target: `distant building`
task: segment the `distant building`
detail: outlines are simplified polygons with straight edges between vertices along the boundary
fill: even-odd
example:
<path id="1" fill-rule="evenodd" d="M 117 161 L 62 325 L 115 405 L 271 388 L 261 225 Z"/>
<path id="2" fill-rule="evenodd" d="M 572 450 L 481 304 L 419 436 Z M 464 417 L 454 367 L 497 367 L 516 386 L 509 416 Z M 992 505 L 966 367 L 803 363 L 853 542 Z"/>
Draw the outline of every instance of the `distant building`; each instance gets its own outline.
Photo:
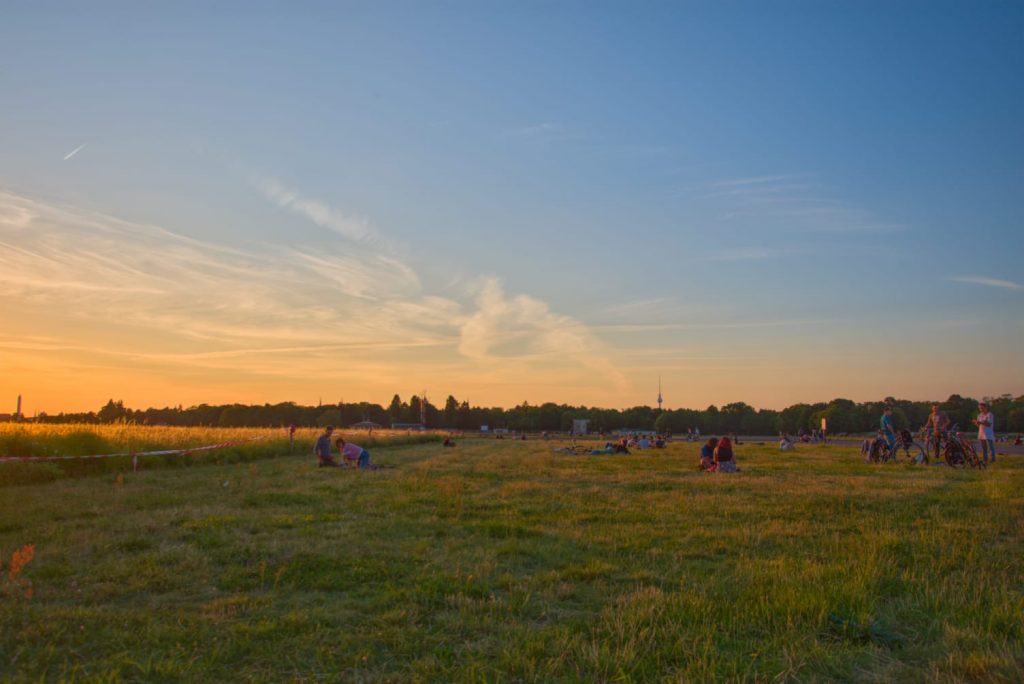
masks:
<path id="1" fill-rule="evenodd" d="M 572 424 L 572 433 L 575 435 L 584 435 L 588 434 L 588 429 L 589 419 L 573 419 Z"/>
<path id="2" fill-rule="evenodd" d="M 427 428 L 421 423 L 391 423 L 391 430 L 406 430 L 423 431 Z"/>
<path id="3" fill-rule="evenodd" d="M 621 436 L 640 435 L 653 436 L 657 434 L 655 430 L 638 429 L 624 428 L 613 432 L 613 434 Z"/>
<path id="4" fill-rule="evenodd" d="M 351 429 L 378 429 L 382 427 L 382 425 L 376 423 L 368 420 L 364 420 L 350 426 Z"/>

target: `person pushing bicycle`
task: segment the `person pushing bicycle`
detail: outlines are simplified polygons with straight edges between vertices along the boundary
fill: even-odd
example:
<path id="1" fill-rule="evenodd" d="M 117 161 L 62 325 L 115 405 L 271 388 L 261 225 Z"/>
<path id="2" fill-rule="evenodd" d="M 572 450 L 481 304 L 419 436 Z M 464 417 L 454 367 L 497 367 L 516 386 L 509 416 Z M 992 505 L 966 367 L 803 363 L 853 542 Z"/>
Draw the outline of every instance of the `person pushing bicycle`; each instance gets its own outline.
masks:
<path id="1" fill-rule="evenodd" d="M 938 403 L 932 403 L 931 412 L 922 430 L 931 435 L 934 446 L 934 453 L 936 462 L 940 461 L 941 451 L 941 442 L 950 424 L 950 420 L 946 413 L 940 410 Z"/>

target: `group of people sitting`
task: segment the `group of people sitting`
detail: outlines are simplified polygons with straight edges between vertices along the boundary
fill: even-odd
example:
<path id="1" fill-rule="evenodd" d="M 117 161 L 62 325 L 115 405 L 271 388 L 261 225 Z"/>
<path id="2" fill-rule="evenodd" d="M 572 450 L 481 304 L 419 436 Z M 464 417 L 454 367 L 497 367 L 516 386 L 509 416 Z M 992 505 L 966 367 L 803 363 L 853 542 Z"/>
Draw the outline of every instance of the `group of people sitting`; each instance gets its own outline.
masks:
<path id="1" fill-rule="evenodd" d="M 628 438 L 624 438 L 619 441 L 624 441 L 627 446 L 639 449 L 662 448 L 666 448 L 666 440 L 660 433 L 652 438 L 646 435 L 634 435 Z"/>
<path id="2" fill-rule="evenodd" d="M 630 448 L 640 449 L 640 450 L 656 448 L 661 449 L 665 448 L 667 444 L 666 439 L 661 435 L 655 435 L 653 439 L 645 435 L 635 435 L 628 437 L 622 437 L 618 440 L 614 442 L 610 441 L 606 442 L 603 449 L 597 449 L 590 451 L 591 455 L 616 454 L 630 454 Z"/>
<path id="3" fill-rule="evenodd" d="M 711 437 L 701 449 L 700 470 L 707 472 L 724 472 L 733 473 L 739 471 L 735 459 L 732 446 L 732 442 L 728 436 L 720 439 Z"/>

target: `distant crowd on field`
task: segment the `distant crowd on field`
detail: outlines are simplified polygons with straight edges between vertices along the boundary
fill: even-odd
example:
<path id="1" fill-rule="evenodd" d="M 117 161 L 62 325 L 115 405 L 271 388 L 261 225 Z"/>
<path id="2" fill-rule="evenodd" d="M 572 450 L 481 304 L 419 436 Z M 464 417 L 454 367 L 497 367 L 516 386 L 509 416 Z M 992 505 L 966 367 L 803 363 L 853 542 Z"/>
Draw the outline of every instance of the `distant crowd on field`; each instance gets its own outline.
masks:
<path id="1" fill-rule="evenodd" d="M 366 449 L 339 436 L 331 442 L 335 427 L 329 424 L 317 440 L 314 449 L 319 467 L 356 467 L 362 469 L 376 469 Z M 570 430 L 569 435 L 573 440 L 573 448 L 555 450 L 594 455 L 630 454 L 632 450 L 664 449 L 673 438 L 672 433 L 641 431 L 620 435 L 616 439 L 605 441 L 603 448 L 591 449 L 576 445 L 574 434 Z M 739 472 L 733 448 L 741 443 L 734 434 L 719 437 L 711 437 L 701 446 L 699 467 L 703 472 Z M 978 413 L 970 422 L 978 429 L 977 437 L 985 464 L 996 461 L 996 418 L 987 400 L 978 403 Z M 957 427 L 938 402 L 931 404 L 931 409 L 920 431 L 926 435 L 929 449 L 934 449 L 936 461 L 946 434 L 956 432 Z M 892 452 L 900 440 L 909 441 L 909 430 L 905 427 L 898 430 L 893 405 L 885 404 L 879 422 L 878 437 L 874 440 L 865 440 L 861 450 L 869 453 L 875 444 L 884 441 Z M 828 444 L 829 438 L 823 422 L 822 428 L 809 429 L 801 428 L 794 437 L 785 431 L 780 432 L 778 445 L 781 451 L 793 451 L 798 444 Z M 700 439 L 700 427 L 689 427 L 685 433 L 685 439 L 690 442 Z M 445 447 L 456 447 L 455 434 L 450 431 L 441 443 Z M 1020 434 L 1005 440 L 1016 445 L 1024 445 L 1024 438 Z M 526 433 L 517 435 L 513 433 L 511 439 L 526 440 Z M 288 431 L 293 441 L 296 428 L 293 424 Z M 553 436 L 545 430 L 540 437 L 546 440 Z M 506 436 L 504 431 L 493 436 L 501 440 Z M 904 414 L 902 422 L 907 423 Z"/>

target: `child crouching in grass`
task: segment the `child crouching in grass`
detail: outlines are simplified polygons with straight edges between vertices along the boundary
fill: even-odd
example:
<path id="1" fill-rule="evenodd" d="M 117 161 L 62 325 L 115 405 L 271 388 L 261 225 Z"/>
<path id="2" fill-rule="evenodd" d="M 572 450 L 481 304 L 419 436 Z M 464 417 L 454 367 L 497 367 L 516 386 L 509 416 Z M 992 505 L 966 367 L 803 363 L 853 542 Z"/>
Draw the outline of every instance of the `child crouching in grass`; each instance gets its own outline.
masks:
<path id="1" fill-rule="evenodd" d="M 359 446 L 352 443 L 347 443 L 341 436 L 336 440 L 336 444 L 346 464 L 350 466 L 357 463 L 359 468 L 364 469 L 372 469 L 375 467 L 370 464 L 370 456 L 367 450 Z"/>

